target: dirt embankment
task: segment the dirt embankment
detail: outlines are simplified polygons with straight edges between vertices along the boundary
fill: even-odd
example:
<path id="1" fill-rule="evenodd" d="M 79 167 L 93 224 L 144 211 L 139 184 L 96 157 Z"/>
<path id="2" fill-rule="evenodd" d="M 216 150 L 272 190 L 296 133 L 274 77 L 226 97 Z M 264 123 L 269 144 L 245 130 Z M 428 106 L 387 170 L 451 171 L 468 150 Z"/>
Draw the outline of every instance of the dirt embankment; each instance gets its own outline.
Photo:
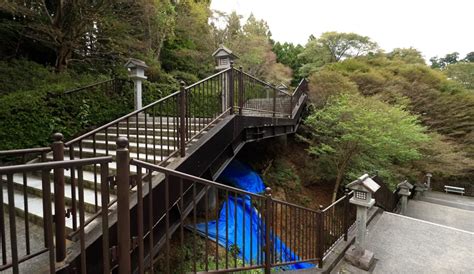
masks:
<path id="1" fill-rule="evenodd" d="M 286 143 L 280 139 L 275 138 L 249 144 L 244 147 L 237 157 L 238 159 L 251 165 L 257 171 L 261 174 L 266 185 L 272 188 L 273 198 L 293 203 L 306 207 L 316 209 L 321 205 L 326 206 L 330 204 L 333 187 L 333 182 L 328 182 L 319 177 L 314 167 L 315 159 L 308 155 L 307 150 L 307 145 L 297 141 L 293 136 L 288 136 Z"/>

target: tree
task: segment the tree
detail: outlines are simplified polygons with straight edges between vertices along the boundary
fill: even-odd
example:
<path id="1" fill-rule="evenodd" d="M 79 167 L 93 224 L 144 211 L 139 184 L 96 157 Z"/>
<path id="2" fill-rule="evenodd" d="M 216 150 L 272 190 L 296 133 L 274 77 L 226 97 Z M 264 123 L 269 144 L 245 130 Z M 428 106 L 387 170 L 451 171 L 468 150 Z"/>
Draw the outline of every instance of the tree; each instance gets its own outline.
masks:
<path id="1" fill-rule="evenodd" d="M 87 68 L 100 66 L 109 68 L 118 63 L 123 63 L 123 59 L 131 57 L 143 56 L 151 52 L 157 60 L 164 38 L 172 32 L 174 21 L 174 9 L 169 0 L 115 1 L 109 0 L 91 1 L 87 0 L 25 1 L 16 0 L 3 3 L 0 7 L 1 18 L 0 27 L 2 35 L 7 34 L 15 43 L 15 57 L 23 52 L 26 57 L 39 60 L 48 65 L 53 64 L 57 72 L 65 71 L 71 62 L 79 64 L 85 63 Z M 47 58 L 35 56 L 31 57 L 31 53 L 38 55 L 46 54 Z M 36 47 L 48 49 L 36 53 Z M 53 54 L 53 59 L 48 56 L 49 52 Z M 21 51 L 25 46 L 27 50 Z"/>
<path id="2" fill-rule="evenodd" d="M 400 60 L 406 63 L 413 64 L 425 64 L 425 61 L 420 51 L 419 51 L 414 48 L 410 47 L 411 48 L 396 48 L 391 52 L 387 54 L 387 57 L 392 60 Z"/>
<path id="3" fill-rule="evenodd" d="M 463 85 L 465 88 L 469 89 L 474 90 L 474 63 L 460 62 L 461 63 L 452 64 L 446 67 L 445 72 L 447 76 Z"/>
<path id="4" fill-rule="evenodd" d="M 273 46 L 272 50 L 276 55 L 278 62 L 290 67 L 296 74 L 299 71 L 302 65 L 301 61 L 297 56 L 302 53 L 304 49 L 301 45 L 295 45 L 291 43 L 286 42 L 282 44 L 280 42 L 276 42 Z M 302 77 L 298 75 L 294 75 L 294 79 L 293 84 L 297 84 Z"/>
<path id="5" fill-rule="evenodd" d="M 10 1 L 0 7 L 4 13 L 8 14 L 11 18 L 2 22 L 2 28 L 7 28 L 12 30 L 24 38 L 37 41 L 53 50 L 56 54 L 55 67 L 57 71 L 62 71 L 67 67 L 68 61 L 71 57 L 74 51 L 85 46 L 83 42 L 84 39 L 95 39 L 91 33 L 95 33 L 94 27 L 95 23 L 100 19 L 111 6 L 111 1 L 99 1 L 93 2 L 85 0 L 77 1 Z"/>
<path id="6" fill-rule="evenodd" d="M 377 170 L 387 177 L 390 173 L 390 167 L 395 164 L 399 166 L 407 165 L 421 157 L 419 149 L 420 144 L 429 140 L 429 136 L 424 133 L 425 129 L 418 122 L 417 117 L 410 114 L 401 107 L 391 106 L 376 99 L 354 94 L 343 94 L 334 97 L 326 106 L 310 115 L 305 122 L 311 129 L 309 140 L 310 145 L 309 152 L 316 157 L 321 169 L 328 179 L 333 179 L 335 183 L 332 200 L 336 199 L 339 188 L 345 180 L 350 180 L 364 173 L 368 173 Z"/>
<path id="7" fill-rule="evenodd" d="M 333 62 L 337 62 L 343 59 L 357 57 L 372 52 L 378 48 L 377 43 L 373 42 L 369 37 L 351 33 L 325 32 L 318 38 L 309 40 L 304 51 L 300 55 L 300 56 L 306 64 L 302 69 L 304 74 L 308 75 L 310 72 L 314 71 L 325 64 Z"/>
<path id="8" fill-rule="evenodd" d="M 430 62 L 432 63 L 431 67 L 434 68 L 445 69 L 448 65 L 455 64 L 459 61 L 459 54 L 458 52 L 454 52 L 452 53 L 446 54 L 445 57 L 441 58 L 438 58 L 437 56 L 430 58 Z"/>
<path id="9" fill-rule="evenodd" d="M 271 37 L 271 33 L 267 23 L 263 20 L 259 20 L 251 14 L 241 29 L 237 29 L 240 23 L 240 17 L 234 13 L 226 17 L 227 26 L 217 35 L 224 38 L 223 43 L 235 53 L 239 58 L 236 62 L 236 66 L 242 66 L 246 71 L 255 76 L 263 79 L 275 85 L 282 82 L 288 85 L 292 79 L 292 70 L 284 64 L 277 62 L 277 56 L 272 50 Z"/>
<path id="10" fill-rule="evenodd" d="M 474 62 L 474 52 L 469 52 L 463 60 L 466 62 Z"/>
<path id="11" fill-rule="evenodd" d="M 209 21 L 211 14 L 210 5 L 209 1 L 182 0 L 177 4 L 175 9 L 176 15 L 176 23 L 173 36 L 169 36 L 165 41 L 161 54 L 161 60 L 163 69 L 168 72 L 172 72 L 181 71 L 203 77 L 207 75 L 213 71 L 213 64 L 212 53 L 215 48 L 215 44 L 213 40 L 213 35 Z"/>

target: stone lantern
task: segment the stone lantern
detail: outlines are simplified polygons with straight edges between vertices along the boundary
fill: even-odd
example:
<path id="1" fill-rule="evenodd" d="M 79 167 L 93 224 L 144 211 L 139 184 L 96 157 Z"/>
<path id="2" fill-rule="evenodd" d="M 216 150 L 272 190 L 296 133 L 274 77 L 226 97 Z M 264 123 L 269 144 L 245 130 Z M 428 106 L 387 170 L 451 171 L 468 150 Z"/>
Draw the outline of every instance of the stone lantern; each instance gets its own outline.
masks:
<path id="1" fill-rule="evenodd" d="M 233 66 L 234 60 L 239 58 L 230 50 L 223 45 L 219 45 L 221 46 L 212 54 L 216 61 L 216 68 L 215 66 L 216 71 L 221 71 L 229 68 Z M 228 77 L 222 77 L 222 81 L 221 85 L 223 89 L 219 92 L 221 92 L 221 96 L 222 112 L 225 112 L 229 106 L 230 102 L 229 98 L 230 88 L 231 81 L 229 81 L 230 77 L 233 75 L 231 70 L 227 76 Z"/>
<path id="2" fill-rule="evenodd" d="M 431 183 L 432 173 L 429 173 L 429 171 L 426 175 L 427 179 L 427 190 L 431 190 Z"/>
<path id="3" fill-rule="evenodd" d="M 355 243 L 346 251 L 345 257 L 350 263 L 365 270 L 368 270 L 374 262 L 374 253 L 365 249 L 366 244 L 365 241 L 366 236 L 367 210 L 375 204 L 375 200 L 372 195 L 381 187 L 374 181 L 370 178 L 368 174 L 364 174 L 364 175 L 347 185 L 348 188 L 354 191 L 354 196 L 350 199 L 350 203 L 357 205 L 357 218 L 356 216 L 357 232 Z"/>
<path id="4" fill-rule="evenodd" d="M 145 69 L 149 67 L 144 63 L 146 62 L 136 59 L 130 58 L 125 65 L 126 68 L 129 69 L 129 78 L 133 80 L 134 82 L 134 104 L 135 110 L 141 109 L 142 107 L 142 81 L 148 79 L 145 75 Z"/>
<path id="5" fill-rule="evenodd" d="M 223 45 L 219 45 L 221 46 L 211 55 L 215 58 L 216 62 L 216 68 L 215 66 L 216 71 L 219 71 L 224 70 L 230 67 L 232 62 L 236 59 L 238 59 L 238 58 L 231 50 L 227 48 Z"/>
<path id="6" fill-rule="evenodd" d="M 411 190 L 413 189 L 413 185 L 411 184 L 406 180 L 397 185 L 397 188 L 399 188 L 398 196 L 399 194 L 401 197 L 401 209 L 400 213 L 403 215 L 405 215 L 407 206 L 408 198 L 411 194 Z"/>
<path id="7" fill-rule="evenodd" d="M 289 91 L 289 87 L 283 83 L 280 83 L 276 88 L 283 91 L 287 92 Z"/>
<path id="8" fill-rule="evenodd" d="M 362 206 L 368 208 L 372 207 L 375 203 L 375 201 L 372 197 L 373 193 L 375 193 L 380 187 L 375 181 L 370 178 L 368 174 L 365 174 L 355 181 L 347 185 L 348 189 L 354 190 L 354 196 L 350 200 L 351 203 Z"/>

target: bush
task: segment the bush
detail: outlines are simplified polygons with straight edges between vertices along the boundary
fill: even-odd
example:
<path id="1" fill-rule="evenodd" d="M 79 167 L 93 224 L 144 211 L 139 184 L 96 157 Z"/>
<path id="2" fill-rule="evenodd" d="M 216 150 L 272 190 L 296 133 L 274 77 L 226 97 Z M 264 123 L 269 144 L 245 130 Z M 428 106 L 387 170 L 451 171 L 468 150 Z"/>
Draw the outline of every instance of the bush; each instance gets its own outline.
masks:
<path id="1" fill-rule="evenodd" d="M 125 85 L 123 90 L 109 84 L 105 84 L 68 94 L 64 94 L 65 86 L 60 84 L 55 84 L 34 90 L 14 92 L 0 97 L 0 141 L 0 150 L 44 146 L 50 143 L 50 137 L 53 132 L 62 132 L 67 139 L 91 127 L 106 123 L 127 113 L 132 109 L 133 101 L 131 85 Z"/>
<path id="2" fill-rule="evenodd" d="M 0 61 L 0 96 L 21 91 L 30 91 L 42 89 L 48 90 L 52 92 L 59 91 L 63 91 L 79 87 L 83 85 L 107 79 L 108 77 L 101 75 L 79 74 L 72 71 L 57 74 L 53 72 L 53 68 L 46 67 L 34 62 L 21 59 L 16 59 L 11 61 Z"/>

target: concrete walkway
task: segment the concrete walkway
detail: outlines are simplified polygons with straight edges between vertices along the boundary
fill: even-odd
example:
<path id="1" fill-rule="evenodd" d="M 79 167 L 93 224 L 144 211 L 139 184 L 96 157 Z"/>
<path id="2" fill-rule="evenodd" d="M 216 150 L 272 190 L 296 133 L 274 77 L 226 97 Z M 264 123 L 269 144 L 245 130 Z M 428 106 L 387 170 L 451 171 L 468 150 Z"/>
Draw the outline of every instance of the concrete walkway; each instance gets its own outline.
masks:
<path id="1" fill-rule="evenodd" d="M 362 271 L 349 265 L 344 260 L 330 273 L 428 273 L 474 273 L 474 265 L 472 261 L 474 257 L 474 233 L 429 222 L 395 214 L 384 212 L 375 225 L 369 229 L 369 234 L 367 248 L 375 253 L 377 262 L 373 270 L 369 272 Z"/>
<path id="2" fill-rule="evenodd" d="M 474 232 L 474 211 L 467 210 L 423 201 L 413 200 L 409 200 L 407 207 L 406 216 L 439 224 L 467 231 Z M 474 249 L 474 242 L 473 247 Z"/>
<path id="3" fill-rule="evenodd" d="M 424 195 L 418 198 L 417 200 L 428 202 L 436 204 L 448 206 L 461 209 L 467 210 L 474 211 L 474 197 L 464 196 L 457 194 L 447 194 L 442 192 L 426 191 Z"/>

